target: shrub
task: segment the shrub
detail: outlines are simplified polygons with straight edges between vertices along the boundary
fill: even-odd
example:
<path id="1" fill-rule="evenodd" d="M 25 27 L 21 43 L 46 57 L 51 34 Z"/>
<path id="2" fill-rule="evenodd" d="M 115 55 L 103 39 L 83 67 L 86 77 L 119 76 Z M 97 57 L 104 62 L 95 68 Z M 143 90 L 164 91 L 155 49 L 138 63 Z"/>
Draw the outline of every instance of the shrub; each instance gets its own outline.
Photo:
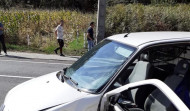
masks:
<path id="1" fill-rule="evenodd" d="M 127 5 L 119 4 L 119 5 L 108 7 L 107 11 L 106 26 L 106 36 L 112 35 L 113 34 L 130 32 L 149 31 L 190 31 L 190 5 L 185 4 L 169 5 L 149 5 L 135 4 L 131 4 Z"/>

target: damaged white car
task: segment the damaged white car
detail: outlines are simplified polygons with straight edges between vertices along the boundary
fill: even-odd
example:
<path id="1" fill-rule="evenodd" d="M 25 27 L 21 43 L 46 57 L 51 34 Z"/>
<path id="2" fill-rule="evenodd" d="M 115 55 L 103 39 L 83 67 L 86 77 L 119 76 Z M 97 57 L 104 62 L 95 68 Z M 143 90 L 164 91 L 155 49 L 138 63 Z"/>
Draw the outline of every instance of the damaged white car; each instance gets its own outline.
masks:
<path id="1" fill-rule="evenodd" d="M 140 32 L 138 33 L 121 34 L 112 36 L 104 40 L 83 56 L 71 66 L 61 71 L 56 72 L 33 79 L 23 83 L 17 86 L 8 92 L 3 105 L 1 106 L 0 111 L 107 111 L 117 110 L 132 111 L 170 111 L 179 110 L 186 111 L 190 106 L 189 90 L 190 86 L 189 77 L 190 73 L 189 71 L 190 49 L 190 32 Z M 135 87 L 129 90 L 118 92 L 118 94 L 111 97 L 105 96 L 111 92 L 109 91 L 114 91 L 129 84 L 141 81 L 148 80 L 155 81 L 155 82 L 160 81 L 156 86 L 151 84 L 151 81 L 147 87 L 147 84 Z M 167 88 L 162 95 L 160 92 L 160 86 L 164 86 L 162 82 L 166 84 L 169 88 Z M 170 94 L 166 93 L 167 91 L 173 95 L 174 99 L 171 98 Z M 180 99 L 182 101 L 175 101 Z M 174 102 L 180 103 L 178 105 Z M 173 91 L 169 91 L 170 88 Z"/>

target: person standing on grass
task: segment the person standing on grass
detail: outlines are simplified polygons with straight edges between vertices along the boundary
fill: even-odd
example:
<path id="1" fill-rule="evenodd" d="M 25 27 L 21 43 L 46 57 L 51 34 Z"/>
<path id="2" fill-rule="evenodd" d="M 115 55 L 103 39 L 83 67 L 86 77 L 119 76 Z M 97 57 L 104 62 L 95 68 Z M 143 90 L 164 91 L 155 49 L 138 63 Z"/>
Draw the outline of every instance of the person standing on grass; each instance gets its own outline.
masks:
<path id="1" fill-rule="evenodd" d="M 92 49 L 94 46 L 94 36 L 93 38 L 94 32 L 93 30 L 94 26 L 94 22 L 92 22 L 91 21 L 90 26 L 87 31 L 87 37 L 88 47 L 88 51 Z"/>
<path id="2" fill-rule="evenodd" d="M 0 41 L 2 45 L 5 55 L 7 55 L 7 53 L 4 39 L 4 31 L 3 33 L 4 29 L 3 25 L 0 21 Z M 0 55 L 1 53 L 1 48 L 0 50 Z"/>
<path id="3" fill-rule="evenodd" d="M 57 55 L 57 51 L 60 50 L 60 56 L 66 56 L 62 53 L 62 49 L 64 45 L 63 36 L 63 31 L 64 33 L 63 26 L 64 22 L 65 21 L 61 20 L 59 25 L 56 27 L 55 31 L 55 35 L 56 35 L 59 46 L 59 47 L 54 50 L 54 51 Z"/>

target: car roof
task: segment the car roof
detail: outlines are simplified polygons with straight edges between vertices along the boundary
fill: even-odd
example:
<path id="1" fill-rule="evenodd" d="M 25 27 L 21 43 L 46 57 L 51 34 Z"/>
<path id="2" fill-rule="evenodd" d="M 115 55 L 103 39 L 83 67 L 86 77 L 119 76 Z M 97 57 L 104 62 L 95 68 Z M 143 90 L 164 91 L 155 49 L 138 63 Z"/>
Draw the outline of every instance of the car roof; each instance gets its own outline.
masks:
<path id="1" fill-rule="evenodd" d="M 138 32 L 134 33 L 129 33 L 114 35 L 106 39 L 117 41 L 122 43 L 131 45 L 137 47 L 143 44 L 144 44 L 157 41 L 157 42 L 160 41 L 160 42 L 166 40 L 172 40 L 170 41 L 174 40 L 179 39 L 181 40 L 185 38 L 189 38 L 190 40 L 190 32 Z"/>

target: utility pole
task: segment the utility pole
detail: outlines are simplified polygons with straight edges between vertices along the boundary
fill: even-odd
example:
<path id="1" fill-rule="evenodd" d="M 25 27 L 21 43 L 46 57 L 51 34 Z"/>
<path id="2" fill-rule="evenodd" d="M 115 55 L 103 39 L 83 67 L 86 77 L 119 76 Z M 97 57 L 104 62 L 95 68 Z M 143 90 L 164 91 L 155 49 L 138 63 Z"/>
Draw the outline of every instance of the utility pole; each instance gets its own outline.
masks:
<path id="1" fill-rule="evenodd" d="M 105 35 L 105 23 L 106 9 L 106 0 L 98 0 L 98 6 L 97 21 L 97 29 L 96 29 L 97 43 L 98 43 L 102 40 L 104 39 Z"/>

